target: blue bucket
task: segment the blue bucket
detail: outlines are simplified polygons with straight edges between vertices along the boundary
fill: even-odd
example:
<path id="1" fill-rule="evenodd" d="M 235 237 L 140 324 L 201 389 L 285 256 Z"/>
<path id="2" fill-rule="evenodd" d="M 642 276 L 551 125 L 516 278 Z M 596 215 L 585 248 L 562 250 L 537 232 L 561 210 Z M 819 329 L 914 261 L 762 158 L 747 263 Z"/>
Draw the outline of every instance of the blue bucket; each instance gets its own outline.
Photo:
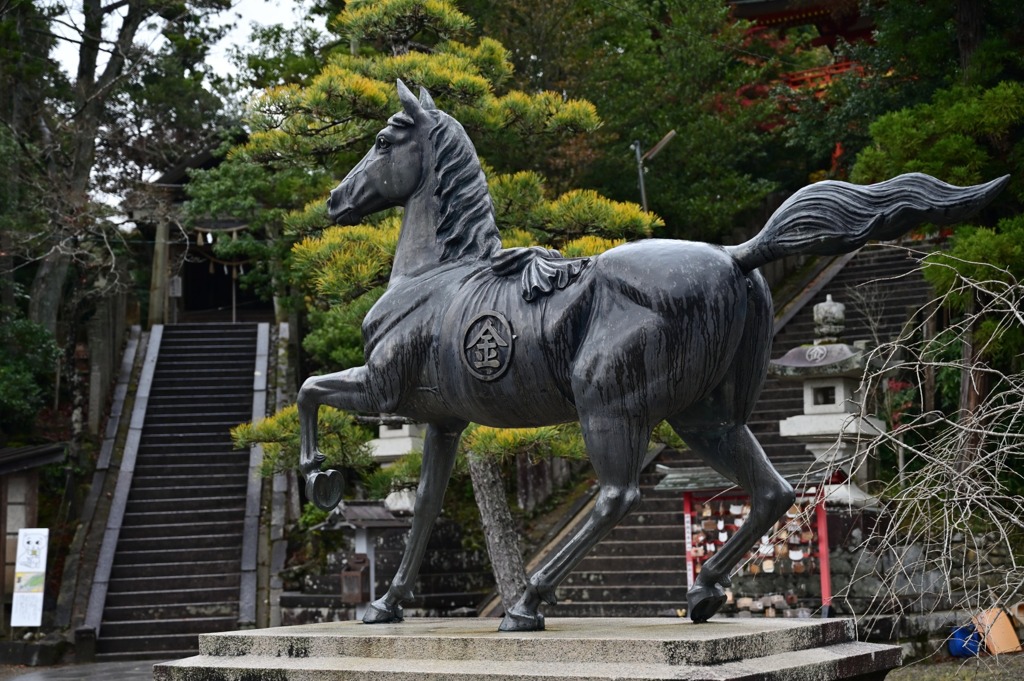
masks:
<path id="1" fill-rule="evenodd" d="M 958 658 L 975 657 L 979 655 L 981 644 L 981 635 L 973 625 L 966 625 L 954 629 L 948 641 L 948 648 L 951 655 Z"/>

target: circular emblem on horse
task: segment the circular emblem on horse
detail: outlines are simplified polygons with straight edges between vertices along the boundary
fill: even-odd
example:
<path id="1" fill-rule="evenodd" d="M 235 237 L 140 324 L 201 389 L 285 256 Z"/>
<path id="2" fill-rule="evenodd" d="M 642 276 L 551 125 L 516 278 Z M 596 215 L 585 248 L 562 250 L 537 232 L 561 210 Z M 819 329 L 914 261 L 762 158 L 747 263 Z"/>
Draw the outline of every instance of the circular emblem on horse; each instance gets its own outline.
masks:
<path id="1" fill-rule="evenodd" d="M 462 358 L 466 367 L 474 377 L 483 381 L 492 381 L 501 377 L 507 370 L 512 358 L 514 338 L 508 320 L 498 311 L 485 311 L 475 316 L 468 325 L 463 335 Z"/>

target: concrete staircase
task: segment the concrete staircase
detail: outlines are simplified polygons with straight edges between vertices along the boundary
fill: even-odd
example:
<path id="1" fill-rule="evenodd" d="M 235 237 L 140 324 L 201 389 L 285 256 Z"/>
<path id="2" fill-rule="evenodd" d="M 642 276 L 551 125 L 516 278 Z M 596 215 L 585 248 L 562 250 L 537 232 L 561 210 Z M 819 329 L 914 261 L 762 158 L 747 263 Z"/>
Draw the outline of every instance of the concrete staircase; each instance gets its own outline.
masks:
<path id="1" fill-rule="evenodd" d="M 775 335 L 771 356 L 776 359 L 795 347 L 814 342 L 813 306 L 825 300 L 830 293 L 835 301 L 846 304 L 846 327 L 841 340 L 848 343 L 864 339 L 874 343 L 874 334 L 883 342 L 891 340 L 898 335 L 916 310 L 927 303 L 932 297 L 930 286 L 916 269 L 920 263 L 901 249 L 885 245 L 870 245 L 865 247 Z M 802 412 L 802 385 L 798 382 L 782 381 L 769 375 L 749 425 L 773 463 L 810 462 L 811 458 L 803 446 L 779 435 L 779 421 Z M 864 307 L 856 304 L 854 296 L 857 291 L 869 299 L 872 312 L 866 315 Z"/>
<path id="2" fill-rule="evenodd" d="M 544 607 L 544 612 L 551 617 L 642 617 L 671 614 L 686 604 L 685 527 L 680 493 L 654 489 L 662 477 L 653 470 L 658 463 L 673 468 L 704 466 L 693 454 L 667 449 L 647 468 L 641 479 L 642 504 L 616 527 L 567 578 L 558 591 L 559 605 Z M 866 246 L 788 322 L 775 338 L 771 356 L 776 359 L 792 348 L 814 341 L 813 305 L 824 301 L 827 294 L 847 305 L 845 342 L 872 338 L 868 316 L 855 305 L 850 290 L 868 291 L 873 301 L 876 332 L 884 342 L 896 336 L 913 313 L 930 299 L 930 288 L 916 268 L 918 263 L 903 250 L 881 245 Z M 779 420 L 802 412 L 802 385 L 769 377 L 749 426 L 775 464 L 810 465 L 812 458 L 803 446 L 778 435 Z"/>
<path id="3" fill-rule="evenodd" d="M 256 324 L 197 324 L 165 327 L 152 382 L 131 485 L 112 564 L 96 649 L 97 659 L 108 660 L 180 657 L 196 653 L 199 633 L 232 630 L 238 627 L 243 530 L 250 452 L 232 449 L 228 429 L 252 418 L 257 328 Z"/>
<path id="4" fill-rule="evenodd" d="M 652 617 L 686 606 L 685 530 L 682 500 L 677 493 L 654 490 L 662 476 L 654 471 L 656 463 L 674 466 L 683 466 L 684 454 L 667 448 L 647 468 L 641 478 L 642 501 L 639 507 L 631 513 L 602 541 L 592 551 L 566 579 L 558 589 L 559 603 L 555 606 L 546 606 L 542 609 L 547 617 Z"/>

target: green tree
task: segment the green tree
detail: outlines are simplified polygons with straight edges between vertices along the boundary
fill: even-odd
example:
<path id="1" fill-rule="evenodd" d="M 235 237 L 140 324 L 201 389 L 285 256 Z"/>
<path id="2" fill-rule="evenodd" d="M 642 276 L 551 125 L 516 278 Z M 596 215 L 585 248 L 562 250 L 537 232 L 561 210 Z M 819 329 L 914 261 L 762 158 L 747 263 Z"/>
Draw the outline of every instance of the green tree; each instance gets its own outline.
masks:
<path id="1" fill-rule="evenodd" d="M 573 139 L 563 147 L 534 150 L 533 166 L 561 174 L 576 186 L 588 186 L 618 200 L 639 200 L 637 162 L 630 145 L 637 140 L 645 152 L 672 129 L 678 134 L 656 158 L 646 162 L 645 181 L 650 207 L 665 219 L 668 234 L 682 238 L 724 240 L 778 183 L 780 165 L 768 123 L 777 115 L 773 103 L 766 97 L 770 81 L 778 74 L 782 64 L 777 49 L 785 56 L 792 50 L 788 43 L 769 42 L 747 32 L 747 25 L 730 21 L 728 4 L 718 0 L 643 2 L 561 1 L 516 0 L 506 3 L 469 3 L 470 11 L 479 17 L 486 31 L 504 40 L 511 49 L 520 86 L 551 88 L 593 101 L 605 121 L 596 135 Z"/>
<path id="2" fill-rule="evenodd" d="M 1018 80 L 1006 77 L 987 85 L 961 83 L 934 91 L 927 102 L 882 115 L 870 125 L 871 143 L 859 153 L 851 175 L 854 181 L 870 182 L 902 172 L 923 171 L 956 184 L 971 184 L 1009 173 L 1011 180 L 1002 197 L 980 217 L 979 224 L 958 227 L 953 233 L 949 250 L 929 257 L 924 272 L 948 309 L 951 327 L 958 328 L 959 358 L 951 360 L 936 375 L 939 385 L 959 384 L 959 400 L 951 408 L 966 425 L 984 409 L 992 391 L 1001 387 L 991 383 L 993 377 L 1018 371 L 1024 342 L 1018 326 L 983 311 L 990 309 L 989 286 L 963 285 L 970 281 L 1014 287 L 1022 276 L 1021 255 L 1024 244 L 1024 181 L 1024 89 Z M 999 38 L 975 39 L 971 55 L 962 55 L 955 70 L 965 81 L 980 80 L 981 65 L 1001 51 L 1003 67 L 987 77 L 1013 74 L 1020 58 L 1001 48 Z M 983 457 L 984 436 L 966 427 L 967 438 L 963 453 L 964 467 Z M 1005 278 L 999 282 L 988 281 L 994 274 Z"/>
<path id="3" fill-rule="evenodd" d="M 882 115 L 871 126 L 872 144 L 859 154 L 851 176 L 855 182 L 868 183 L 906 172 L 925 172 L 955 184 L 965 185 L 978 183 L 1007 174 L 1012 177 L 1004 193 L 982 218 L 981 225 L 961 226 L 953 233 L 952 246 L 947 253 L 933 256 L 944 266 L 925 268 L 925 274 L 955 312 L 972 314 L 975 304 L 970 288 L 957 294 L 953 290 L 959 280 L 985 281 L 993 270 L 1015 278 L 1024 277 L 1021 255 L 1024 248 L 1024 232 L 1021 227 L 1024 208 L 1024 85 L 1015 81 L 1003 81 L 991 87 L 959 86 L 936 91 L 930 102 Z M 1009 362 L 1024 349 L 1024 343 L 1011 335 L 994 343 L 992 326 L 984 323 L 979 328 L 979 347 L 986 347 L 990 358 L 999 357 Z"/>
<path id="4" fill-rule="evenodd" d="M 1002 81 L 1018 81 L 1024 74 L 1024 62 L 1018 49 L 1024 17 L 1024 6 L 1013 0 L 921 0 L 917 2 L 868 3 L 862 8 L 876 27 L 873 42 L 838 46 L 836 59 L 850 58 L 861 67 L 835 79 L 830 87 L 820 92 L 786 92 L 787 125 L 783 133 L 791 147 L 815 160 L 819 167 L 825 167 L 838 141 L 845 152 L 839 160 L 840 173 L 850 171 L 860 151 L 872 143 L 871 123 L 884 114 L 930 102 L 935 92 L 960 85 L 990 88 Z"/>
<path id="5" fill-rule="evenodd" d="M 21 314 L 9 308 L 0 308 L 0 447 L 12 436 L 29 430 L 47 395 L 43 386 L 52 385 L 53 374 L 59 354 L 57 346 L 44 328 L 24 318 Z"/>
<path id="6" fill-rule="evenodd" d="M 193 213 L 244 216 L 263 228 L 256 238 L 266 247 L 308 234 L 288 256 L 281 248 L 276 277 L 299 287 L 308 300 L 311 328 L 304 345 L 324 368 L 336 369 L 361 363 L 358 322 L 386 284 L 399 226 L 395 216 L 372 217 L 373 228 L 329 229 L 322 201 L 333 184 L 358 160 L 385 119 L 399 107 L 393 81 L 399 77 L 430 90 L 437 103 L 465 124 L 482 156 L 507 147 L 542 147 L 596 128 L 599 122 L 592 104 L 547 92 L 529 94 L 508 88 L 513 71 L 504 48 L 491 38 L 465 42 L 473 23 L 451 3 L 395 2 L 352 2 L 331 22 L 341 39 L 324 48 L 326 64 L 315 76 L 292 77 L 263 91 L 254 101 L 249 117 L 250 141 L 232 150 L 226 163 L 216 170 L 196 174 L 191 187 Z M 661 224 L 656 217 L 643 215 L 635 205 L 611 203 L 593 192 L 579 191 L 550 196 L 543 175 L 527 170 L 505 174 L 489 171 L 499 223 L 510 246 L 539 242 L 569 249 L 600 248 L 605 242 L 578 241 L 587 237 L 634 238 Z"/>
<path id="7" fill-rule="evenodd" d="M 69 275 L 74 272 L 73 301 L 86 299 L 99 282 L 105 286 L 116 281 L 118 249 L 112 245 L 122 236 L 105 205 L 93 200 L 97 190 L 111 191 L 113 175 L 98 171 L 114 168 L 120 181 L 131 179 L 124 176 L 125 162 L 166 169 L 167 152 L 188 155 L 203 136 L 173 133 L 190 125 L 205 124 L 209 109 L 195 79 L 215 32 L 205 19 L 228 6 L 224 0 L 200 0 L 177 4 L 154 1 L 103 4 L 100 0 L 84 0 L 75 16 L 64 16 L 62 9 L 47 3 L 24 1 L 13 4 L 0 15 L 5 47 L 0 58 L 6 83 L 0 115 L 23 155 L 21 183 L 45 188 L 46 201 L 40 206 L 41 219 L 22 226 L 23 237 L 16 240 L 16 256 L 38 262 L 30 288 L 29 317 L 54 333 L 62 308 L 67 308 Z M 69 75 L 45 56 L 60 34 L 65 36 L 77 46 L 76 63 Z M 143 27 L 159 31 L 165 41 L 157 51 L 141 42 Z M 134 119 L 148 123 L 131 126 L 125 116 L 129 111 Z M 169 86 L 172 78 L 180 88 L 172 93 Z M 68 319 L 72 328 L 78 320 Z"/>

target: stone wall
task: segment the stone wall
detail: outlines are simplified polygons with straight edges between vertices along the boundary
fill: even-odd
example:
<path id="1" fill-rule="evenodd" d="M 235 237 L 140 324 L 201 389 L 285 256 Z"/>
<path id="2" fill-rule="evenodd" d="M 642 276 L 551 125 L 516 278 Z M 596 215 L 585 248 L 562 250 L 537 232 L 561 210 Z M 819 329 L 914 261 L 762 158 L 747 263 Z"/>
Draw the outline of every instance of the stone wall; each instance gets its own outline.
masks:
<path id="1" fill-rule="evenodd" d="M 458 524 L 443 518 L 438 520 L 431 537 L 420 573 L 414 588 L 416 599 L 404 606 L 406 616 L 427 617 L 476 616 L 479 604 L 495 588 L 485 549 L 466 548 L 462 542 L 463 536 Z M 344 543 L 346 548 L 330 554 L 323 575 L 305 575 L 299 584 L 286 584 L 280 599 L 282 625 L 355 619 L 355 607 L 342 602 L 342 585 L 341 574 L 354 537 L 347 529 Z M 405 545 L 406 530 L 390 530 L 376 537 L 375 546 L 376 595 L 385 593 L 399 565 Z"/>

